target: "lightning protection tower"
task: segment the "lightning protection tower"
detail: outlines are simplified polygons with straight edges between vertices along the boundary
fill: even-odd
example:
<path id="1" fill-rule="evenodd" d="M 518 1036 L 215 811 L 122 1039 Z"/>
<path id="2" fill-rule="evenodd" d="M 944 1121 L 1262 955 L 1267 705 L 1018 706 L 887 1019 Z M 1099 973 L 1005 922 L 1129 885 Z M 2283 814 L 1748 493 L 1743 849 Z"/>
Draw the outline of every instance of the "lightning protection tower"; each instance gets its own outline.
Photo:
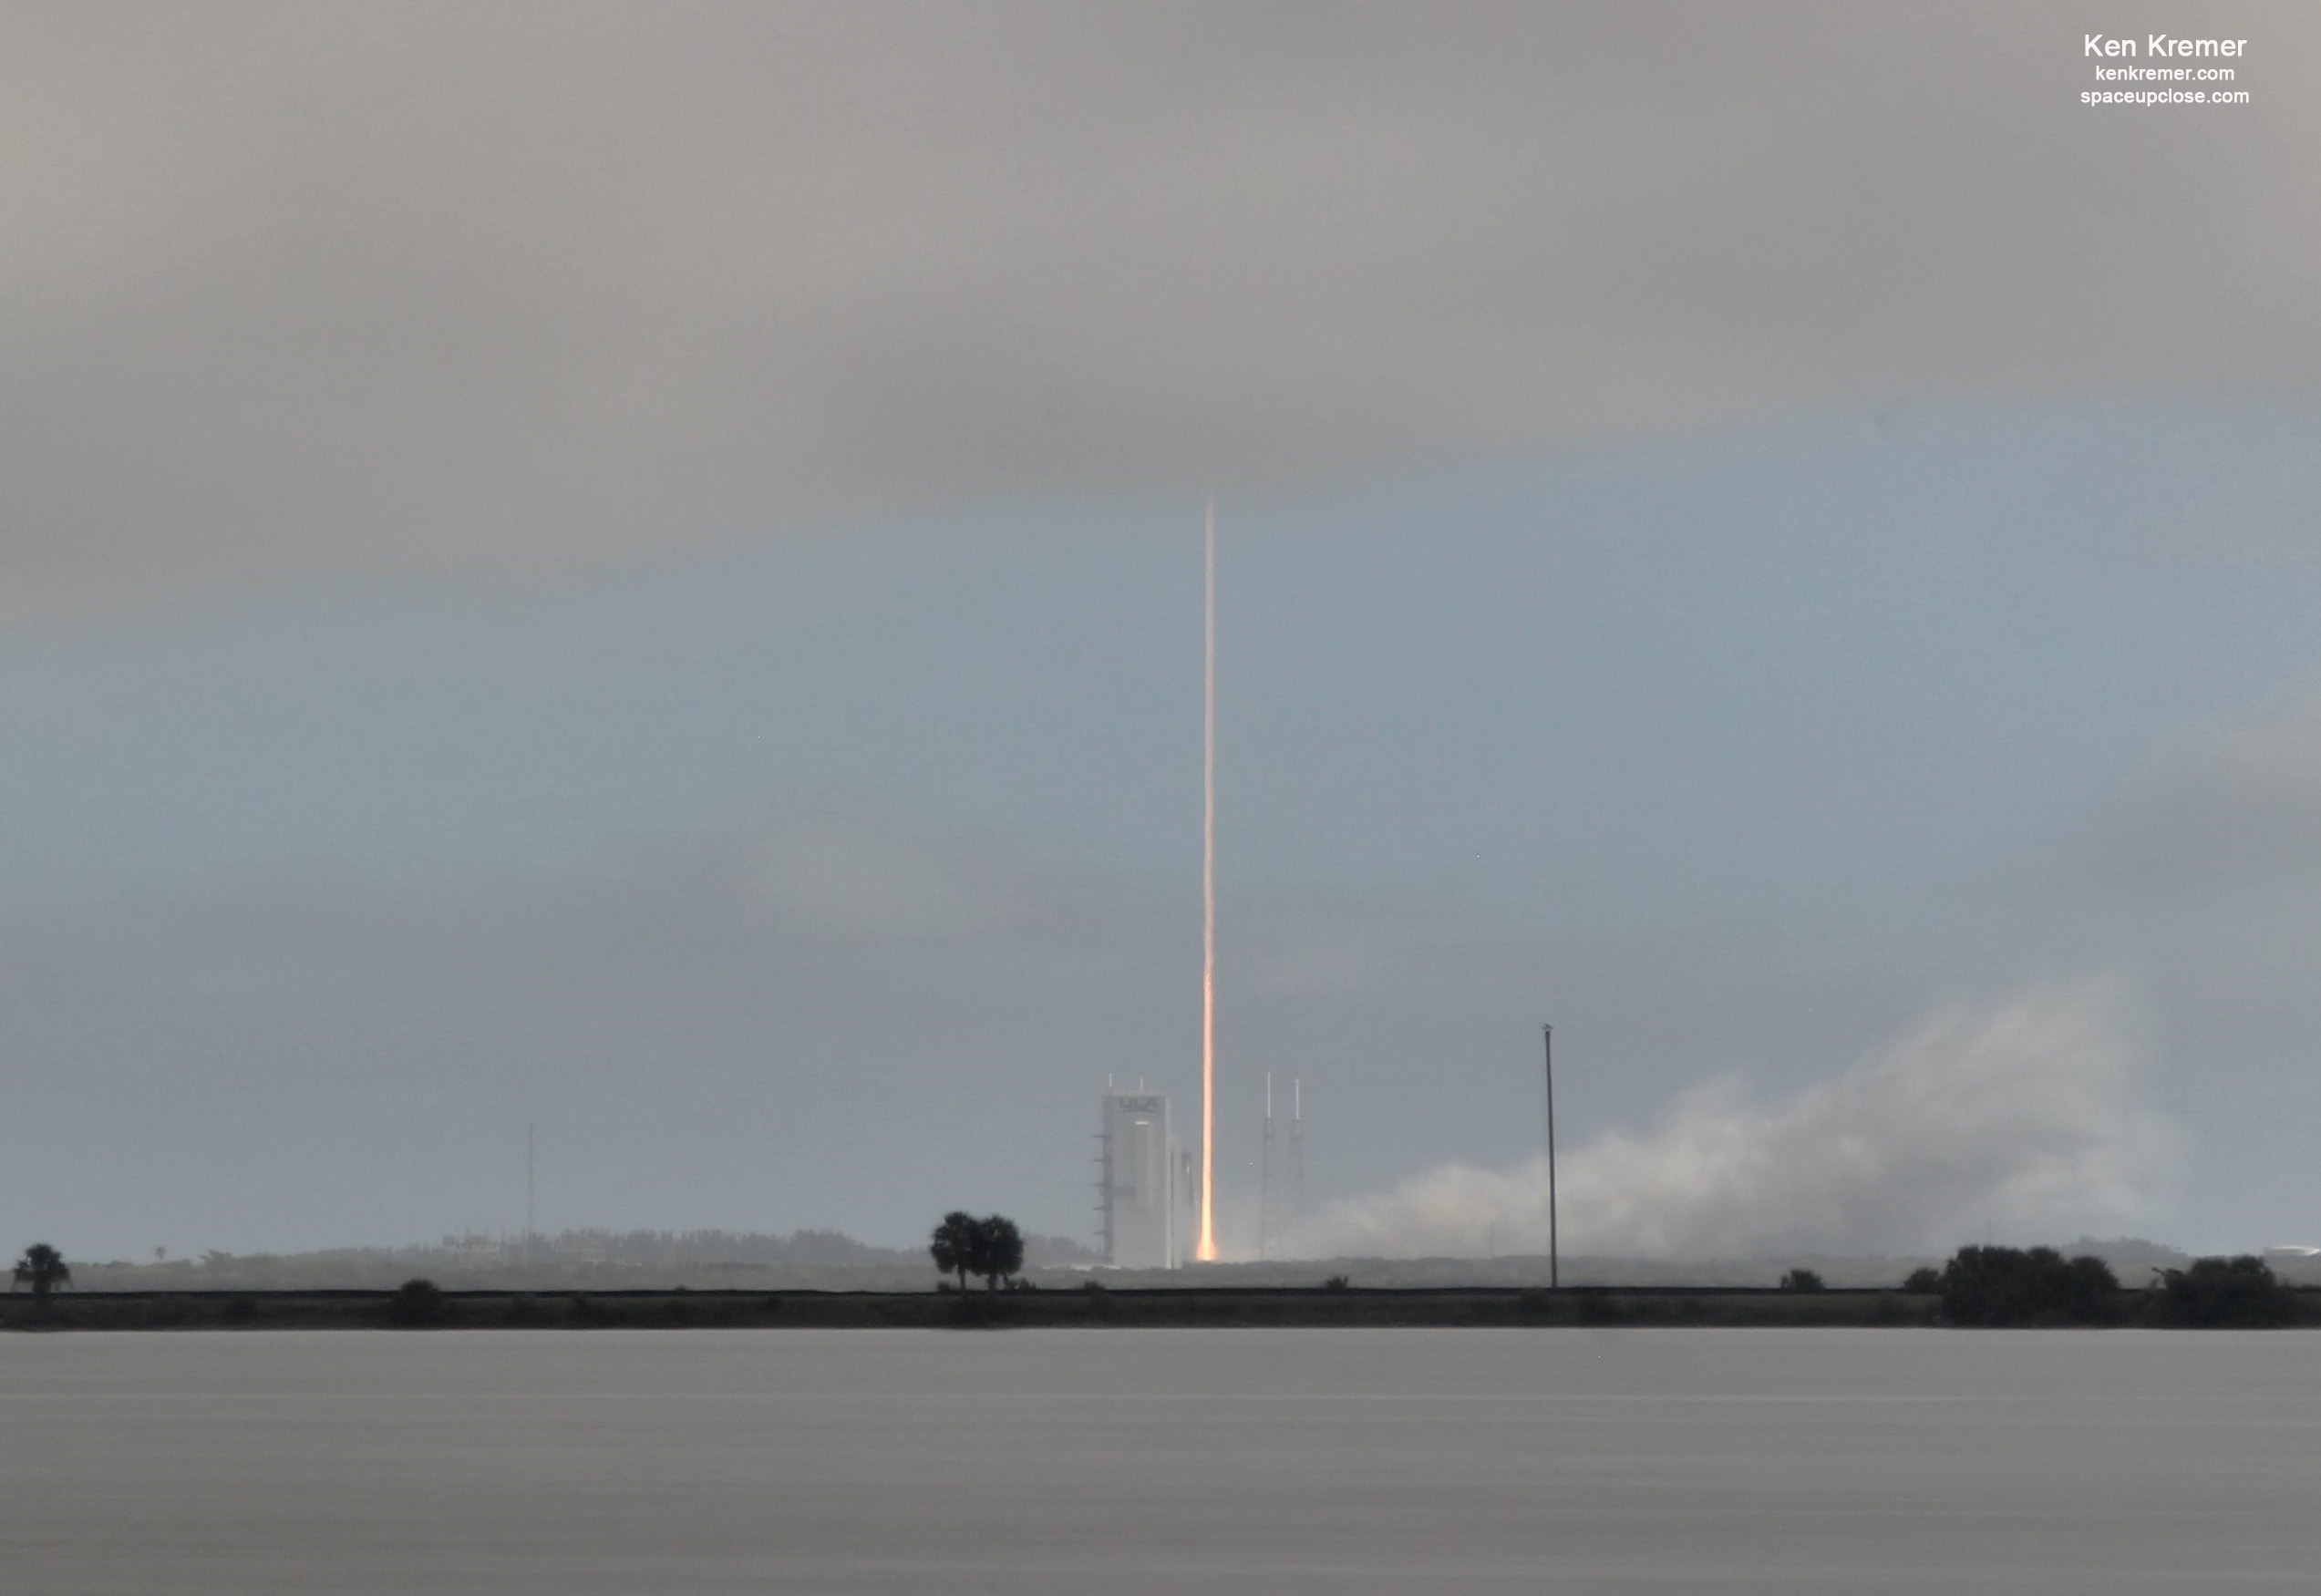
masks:
<path id="1" fill-rule="evenodd" d="M 1275 1198 L 1275 1128 L 1272 1072 L 1264 1075 L 1264 1108 L 1260 1146 L 1259 1247 L 1261 1259 L 1271 1259 L 1273 1240 L 1278 1220 Z"/>
<path id="2" fill-rule="evenodd" d="M 1289 1128 L 1287 1144 L 1289 1185 L 1288 1220 L 1294 1225 L 1305 1217 L 1306 1200 L 1305 1177 L 1302 1120 L 1302 1077 L 1293 1076 L 1293 1114 Z"/>

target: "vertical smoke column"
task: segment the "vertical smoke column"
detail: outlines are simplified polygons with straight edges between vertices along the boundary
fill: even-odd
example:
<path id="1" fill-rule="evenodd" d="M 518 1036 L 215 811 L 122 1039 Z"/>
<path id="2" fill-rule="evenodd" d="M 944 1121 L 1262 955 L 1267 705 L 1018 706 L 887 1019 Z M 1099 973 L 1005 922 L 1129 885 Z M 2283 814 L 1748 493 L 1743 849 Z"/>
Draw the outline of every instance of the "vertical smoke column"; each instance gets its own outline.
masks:
<path id="1" fill-rule="evenodd" d="M 1204 1262 L 1216 1260 L 1213 1221 L 1213 1097 L 1215 922 L 1215 648 L 1216 539 L 1213 495 L 1208 499 L 1205 530 L 1204 592 L 1204 706 L 1203 831 L 1202 1107 L 1200 1230 L 1195 1258 Z"/>

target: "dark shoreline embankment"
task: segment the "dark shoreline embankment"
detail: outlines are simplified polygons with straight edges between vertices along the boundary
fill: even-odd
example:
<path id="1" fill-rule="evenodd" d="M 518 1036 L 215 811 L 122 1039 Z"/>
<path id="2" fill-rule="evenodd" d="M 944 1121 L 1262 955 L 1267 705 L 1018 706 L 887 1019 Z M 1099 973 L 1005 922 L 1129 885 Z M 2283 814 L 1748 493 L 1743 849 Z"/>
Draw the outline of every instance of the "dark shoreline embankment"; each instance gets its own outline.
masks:
<path id="1" fill-rule="evenodd" d="M 1560 1290 L 1493 1288 L 1186 1288 L 939 1292 L 722 1291 L 645 1290 L 539 1293 L 497 1290 L 444 1291 L 415 1308 L 396 1292 L 377 1290 L 203 1291 L 66 1292 L 41 1305 L 24 1293 L 0 1297 L 0 1329 L 26 1331 L 429 1329 L 819 1329 L 1070 1327 L 1499 1327 L 1549 1326 L 1910 1327 L 1940 1324 L 1940 1299 L 1932 1294 L 1854 1287 L 1800 1292 L 1746 1287 L 1569 1287 Z M 2131 1326 L 2144 1321 L 2148 1292 L 2124 1290 L 2108 1323 Z M 2299 1324 L 2321 1327 L 2321 1292 L 2299 1291 Z"/>

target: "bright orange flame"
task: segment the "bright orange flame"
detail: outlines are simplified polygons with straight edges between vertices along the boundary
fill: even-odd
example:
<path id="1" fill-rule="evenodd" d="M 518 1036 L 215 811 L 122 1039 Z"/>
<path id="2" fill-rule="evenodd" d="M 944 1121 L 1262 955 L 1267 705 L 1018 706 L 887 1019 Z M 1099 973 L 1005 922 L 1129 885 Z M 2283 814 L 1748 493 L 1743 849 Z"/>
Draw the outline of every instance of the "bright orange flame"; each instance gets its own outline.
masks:
<path id="1" fill-rule="evenodd" d="M 1215 582 L 1216 540 L 1213 496 L 1207 505 L 1204 579 L 1204 729 L 1203 818 L 1202 1123 L 1200 1232 L 1195 1258 L 1203 1261 L 1215 1261 L 1217 1254 L 1213 1227 L 1213 1120 L 1215 902 Z"/>

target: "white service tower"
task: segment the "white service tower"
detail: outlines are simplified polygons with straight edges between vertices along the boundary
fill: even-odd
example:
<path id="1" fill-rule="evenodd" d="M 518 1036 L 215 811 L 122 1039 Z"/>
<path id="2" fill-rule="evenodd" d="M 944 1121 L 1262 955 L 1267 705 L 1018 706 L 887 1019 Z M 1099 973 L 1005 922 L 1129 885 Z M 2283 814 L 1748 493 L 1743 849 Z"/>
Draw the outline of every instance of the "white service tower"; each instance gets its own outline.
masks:
<path id="1" fill-rule="evenodd" d="M 1105 1251 L 1110 1266 L 1130 1269 L 1176 1268 L 1180 1261 L 1179 1209 L 1180 1151 L 1170 1131 L 1167 1097 L 1155 1092 L 1115 1088 L 1103 1100 L 1101 1162 Z"/>

